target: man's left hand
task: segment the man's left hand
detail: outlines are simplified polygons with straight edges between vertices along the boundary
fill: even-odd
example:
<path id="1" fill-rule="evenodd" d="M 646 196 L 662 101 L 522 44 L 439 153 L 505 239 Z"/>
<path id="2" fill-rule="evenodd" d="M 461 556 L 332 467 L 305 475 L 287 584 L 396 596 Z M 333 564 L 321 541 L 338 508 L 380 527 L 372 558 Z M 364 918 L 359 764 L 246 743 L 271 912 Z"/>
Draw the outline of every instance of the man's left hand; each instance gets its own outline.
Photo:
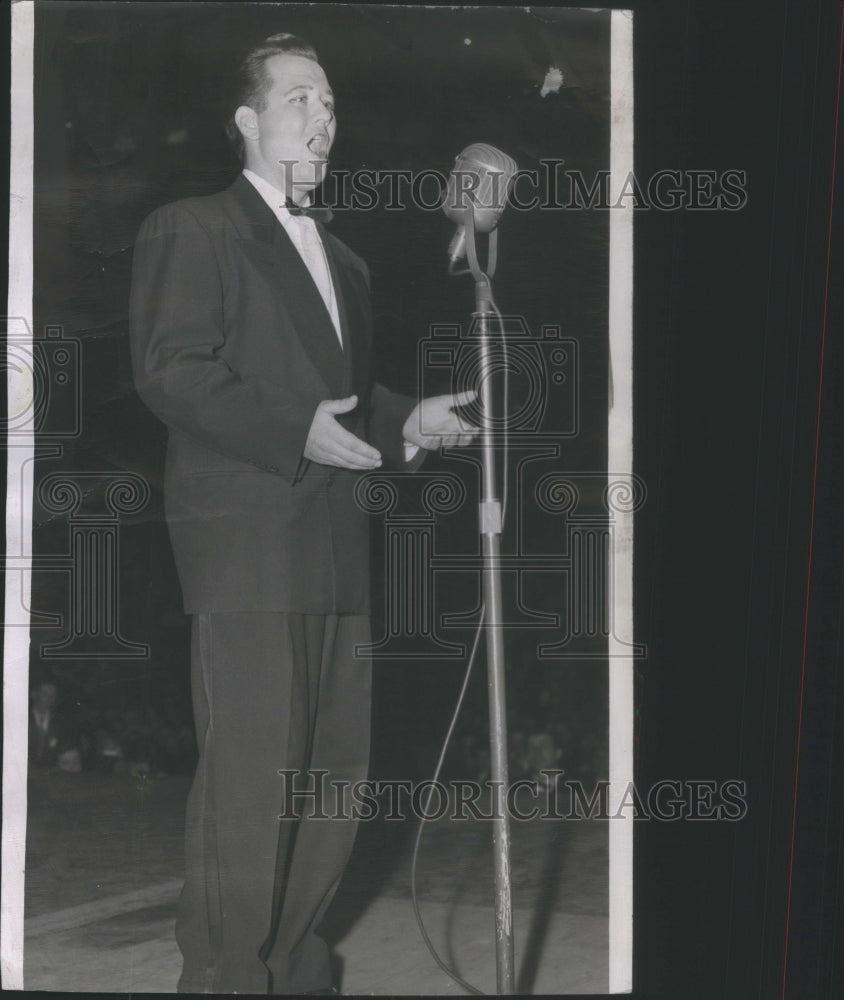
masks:
<path id="1" fill-rule="evenodd" d="M 421 401 L 415 408 L 405 422 L 403 429 L 404 440 L 428 450 L 435 450 L 443 446 L 465 446 L 471 443 L 479 432 L 479 428 L 467 423 L 465 419 L 453 412 L 453 408 L 465 405 L 473 401 L 477 394 L 473 389 L 459 393 L 430 397 Z"/>

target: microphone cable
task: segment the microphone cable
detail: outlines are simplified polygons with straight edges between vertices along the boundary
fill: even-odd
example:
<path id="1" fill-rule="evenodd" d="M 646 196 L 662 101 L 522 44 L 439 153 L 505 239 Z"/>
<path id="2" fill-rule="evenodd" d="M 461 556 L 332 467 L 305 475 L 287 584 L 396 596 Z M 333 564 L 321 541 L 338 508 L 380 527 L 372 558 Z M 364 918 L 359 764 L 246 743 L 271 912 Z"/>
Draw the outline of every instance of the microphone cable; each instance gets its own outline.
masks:
<path id="1" fill-rule="evenodd" d="M 427 948 L 439 968 L 457 984 L 472 994 L 481 996 L 488 995 L 464 979 L 443 960 L 437 951 L 425 927 L 420 908 L 417 891 L 417 865 L 423 832 L 434 788 L 437 787 L 447 751 L 463 704 L 477 653 L 486 615 L 486 605 L 482 600 L 480 608 L 480 615 L 460 692 L 442 745 L 433 776 L 428 787 L 427 795 L 415 838 L 411 866 L 411 895 L 414 914 L 420 933 Z M 501 528 L 503 533 L 505 522 L 508 493 L 509 449 L 509 434 L 507 428 L 507 417 L 509 402 L 509 358 L 503 319 L 499 309 L 492 296 L 490 278 L 483 272 L 489 295 L 489 300 L 497 320 L 502 350 L 504 379 L 503 396 L 504 427 L 501 495 L 502 499 Z M 469 269 L 454 271 L 451 263 L 448 272 L 454 274 L 471 273 Z"/>
<path id="2" fill-rule="evenodd" d="M 486 995 L 483 991 L 470 984 L 446 964 L 437 951 L 426 930 L 419 906 L 417 891 L 417 865 L 422 836 L 431 798 L 441 772 L 447 750 L 462 706 L 474 663 L 482 630 L 485 613 L 485 604 L 481 602 L 480 617 L 463 682 L 439 756 L 420 819 L 415 839 L 411 868 L 411 894 L 414 913 L 422 938 L 437 965 L 456 983 L 474 995 Z"/>

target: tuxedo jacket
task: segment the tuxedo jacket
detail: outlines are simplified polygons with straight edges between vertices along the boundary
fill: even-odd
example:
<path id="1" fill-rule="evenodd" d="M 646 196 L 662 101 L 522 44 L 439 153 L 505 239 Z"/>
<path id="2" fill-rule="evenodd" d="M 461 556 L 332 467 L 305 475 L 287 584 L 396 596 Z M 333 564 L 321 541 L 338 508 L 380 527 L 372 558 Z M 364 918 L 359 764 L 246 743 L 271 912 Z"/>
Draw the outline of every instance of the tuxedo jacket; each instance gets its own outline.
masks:
<path id="1" fill-rule="evenodd" d="M 319 402 L 358 394 L 358 408 L 341 422 L 381 451 L 385 466 L 403 464 L 402 426 L 416 402 L 373 383 L 371 373 L 372 325 L 366 264 L 339 240 L 319 226 L 338 302 L 343 347 L 308 269 L 280 223 L 250 182 L 241 175 L 229 189 L 211 196 L 184 200 L 157 209 L 142 225 L 135 248 L 130 313 L 133 368 L 138 392 L 169 430 L 164 486 L 166 515 L 187 613 L 251 611 L 360 614 L 369 611 L 369 559 L 368 518 L 353 495 L 360 473 L 308 462 L 302 452 Z"/>

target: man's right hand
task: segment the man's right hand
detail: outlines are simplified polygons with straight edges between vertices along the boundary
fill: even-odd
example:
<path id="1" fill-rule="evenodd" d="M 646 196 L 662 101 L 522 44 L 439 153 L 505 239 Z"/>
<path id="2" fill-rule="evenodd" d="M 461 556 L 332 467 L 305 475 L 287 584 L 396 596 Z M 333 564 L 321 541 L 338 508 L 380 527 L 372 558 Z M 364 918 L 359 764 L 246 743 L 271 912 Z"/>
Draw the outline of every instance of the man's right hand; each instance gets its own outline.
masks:
<path id="1" fill-rule="evenodd" d="M 304 450 L 304 455 L 307 459 L 321 464 L 343 468 L 359 470 L 375 469 L 381 465 L 381 455 L 377 450 L 341 426 L 335 419 L 335 415 L 349 412 L 357 406 L 358 396 L 354 395 L 343 399 L 325 400 L 319 404 L 313 419 Z"/>

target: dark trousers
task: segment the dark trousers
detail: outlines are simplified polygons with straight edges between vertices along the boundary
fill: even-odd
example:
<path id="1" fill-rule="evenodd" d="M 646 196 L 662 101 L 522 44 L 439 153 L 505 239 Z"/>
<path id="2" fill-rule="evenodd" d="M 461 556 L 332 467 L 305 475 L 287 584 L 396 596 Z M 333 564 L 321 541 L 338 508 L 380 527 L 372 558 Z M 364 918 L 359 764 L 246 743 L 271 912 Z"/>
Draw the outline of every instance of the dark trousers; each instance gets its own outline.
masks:
<path id="1" fill-rule="evenodd" d="M 357 826 L 351 818 L 313 818 L 314 797 L 290 797 L 291 783 L 280 771 L 328 771 L 323 784 L 330 791 L 329 781 L 360 781 L 367 776 L 370 728 L 371 663 L 354 655 L 355 645 L 369 643 L 369 618 L 364 616 L 232 613 L 194 616 L 192 638 L 192 685 L 195 723 L 200 754 L 186 814 L 186 881 L 179 902 L 175 934 L 185 962 L 178 986 L 180 992 L 292 993 L 323 989 L 330 986 L 329 949 L 315 931 L 335 892 L 352 849 Z M 302 788 L 319 788 L 319 779 L 301 776 Z M 327 799 L 321 814 L 334 817 L 337 808 Z M 302 818 L 290 818 L 297 808 Z"/>

